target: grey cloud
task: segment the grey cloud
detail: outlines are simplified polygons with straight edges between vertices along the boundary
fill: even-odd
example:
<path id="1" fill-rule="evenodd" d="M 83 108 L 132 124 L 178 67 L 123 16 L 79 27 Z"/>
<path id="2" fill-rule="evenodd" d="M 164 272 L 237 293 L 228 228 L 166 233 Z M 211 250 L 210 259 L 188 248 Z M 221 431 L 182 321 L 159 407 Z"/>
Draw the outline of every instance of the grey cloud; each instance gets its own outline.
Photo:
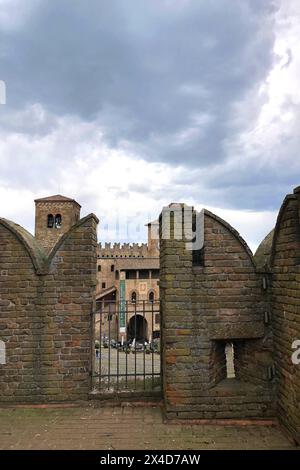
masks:
<path id="1" fill-rule="evenodd" d="M 2 47 L 1 66 L 9 91 L 9 105 L 16 107 L 38 102 L 55 114 L 76 114 L 85 120 L 95 120 L 104 131 L 110 146 L 122 145 L 125 141 L 129 148 L 148 159 L 201 166 L 209 165 L 225 158 L 223 142 L 229 134 L 239 130 L 228 128 L 232 103 L 240 101 L 249 90 L 266 76 L 273 59 L 272 51 L 273 41 L 272 25 L 274 10 L 273 2 L 221 0 L 209 2 L 189 1 L 180 7 L 180 2 L 128 0 L 90 1 L 53 0 L 41 2 L 23 28 L 13 32 L 0 33 Z M 211 118 L 209 124 L 197 124 L 192 138 L 181 141 L 178 137 L 192 128 L 194 114 L 206 113 Z M 197 88 L 203 89 L 206 93 L 198 93 Z M 181 93 L 189 87 L 191 93 Z"/>
<path id="2" fill-rule="evenodd" d="M 30 142 L 26 149 L 19 149 L 26 155 L 9 155 L 15 165 L 0 162 L 1 180 L 37 188 L 46 185 L 55 187 L 54 161 L 71 170 L 75 151 L 80 153 L 80 138 L 84 147 L 90 140 L 94 147 L 103 144 L 103 138 L 97 137 L 96 128 L 103 134 L 105 143 L 112 148 L 125 149 L 142 158 L 182 166 L 182 172 L 159 197 L 166 197 L 166 202 L 188 199 L 191 194 L 200 204 L 250 209 L 277 209 L 284 194 L 299 183 L 300 168 L 298 162 L 300 118 L 292 131 L 281 136 L 281 144 L 270 150 L 261 146 L 254 161 L 250 159 L 237 166 L 227 165 L 228 155 L 243 154 L 244 149 L 235 145 L 235 141 L 257 116 L 266 97 L 257 98 L 257 90 L 268 74 L 276 58 L 273 54 L 274 36 L 274 15 L 278 7 L 277 1 L 267 0 L 217 0 L 206 2 L 191 0 L 187 2 L 156 0 L 45 0 L 36 4 L 31 16 L 17 29 L 0 31 L 0 63 L 1 77 L 7 84 L 8 105 L 0 110 L 1 132 L 26 134 L 29 138 L 47 139 L 61 125 L 59 119 L 65 119 L 66 126 L 72 127 L 73 119 L 91 124 L 92 128 L 77 139 L 68 131 L 65 138 L 57 142 L 49 152 L 47 161 L 41 156 L 28 171 L 26 156 L 30 154 Z M 137 182 L 124 193 L 113 190 L 121 198 L 128 197 L 130 192 L 145 193 L 157 200 L 158 194 L 150 187 L 145 187 Z M 18 111 L 28 108 L 38 102 L 49 113 L 44 116 L 32 113 L 23 114 Z M 94 195 L 87 194 L 82 196 L 91 207 Z M 288 147 L 290 166 L 283 158 Z M 267 163 L 259 165 L 259 151 Z M 242 105 L 250 95 L 248 111 Z M 288 54 L 288 66 L 294 56 L 291 50 Z M 298 112 L 291 102 L 286 107 Z"/>

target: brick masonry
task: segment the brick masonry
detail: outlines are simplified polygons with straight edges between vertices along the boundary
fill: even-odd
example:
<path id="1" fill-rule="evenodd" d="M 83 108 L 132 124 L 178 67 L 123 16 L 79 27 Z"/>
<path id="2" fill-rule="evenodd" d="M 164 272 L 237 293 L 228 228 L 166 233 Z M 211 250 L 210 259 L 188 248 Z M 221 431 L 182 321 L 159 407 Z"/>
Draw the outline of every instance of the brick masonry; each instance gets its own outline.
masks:
<path id="1" fill-rule="evenodd" d="M 185 205 L 174 205 L 173 231 L 170 239 L 164 239 L 162 227 L 160 245 L 161 251 L 160 280 L 163 326 L 164 360 L 163 381 L 166 414 L 170 418 L 192 418 L 196 419 L 269 417 L 274 415 L 274 380 L 269 380 L 268 371 L 273 364 L 273 348 L 271 326 L 264 324 L 264 313 L 267 307 L 267 297 L 262 288 L 262 273 L 257 272 L 253 257 L 247 245 L 230 225 L 208 211 L 204 212 L 204 246 L 200 264 L 193 263 L 192 251 L 186 249 L 186 240 L 173 239 L 174 229 L 180 232 L 177 220 L 184 222 L 180 214 Z M 236 379 L 227 379 L 225 353 L 225 345 L 229 342 L 234 344 Z"/>
<path id="2" fill-rule="evenodd" d="M 164 211 L 160 217 L 160 281 L 162 316 L 163 358 L 163 385 L 165 414 L 170 418 L 253 418 L 277 416 L 298 442 L 300 442 L 300 366 L 292 363 L 292 342 L 300 338 L 300 270 L 300 187 L 291 195 L 287 196 L 280 211 L 275 229 L 266 237 L 254 257 L 245 242 L 231 226 L 210 212 L 204 210 L 204 245 L 198 255 L 187 249 L 186 240 L 183 235 L 193 228 L 198 218 L 195 210 L 192 217 L 184 219 L 185 204 L 174 204 L 165 209 L 171 216 L 171 238 L 165 237 Z M 229 343 L 234 345 L 234 358 L 235 378 L 227 378 L 226 361 L 224 346 Z"/>
<path id="3" fill-rule="evenodd" d="M 90 314 L 93 307 L 96 280 L 97 244 L 96 231 L 98 220 L 93 214 L 80 220 L 61 236 L 52 252 L 48 257 L 39 242 L 21 227 L 4 219 L 0 219 L 0 338 L 6 345 L 6 364 L 0 366 L 0 393 L 2 402 L 43 402 L 80 399 L 87 398 L 90 387 L 91 337 L 91 323 Z"/>
<path id="4" fill-rule="evenodd" d="M 293 194 L 286 197 L 279 213 L 273 239 L 270 262 L 270 266 L 272 274 L 272 311 L 274 335 L 275 355 L 277 382 L 277 409 L 279 418 L 300 443 L 300 365 L 293 364 L 291 358 L 293 353 L 292 344 L 294 340 L 300 340 L 300 188 L 296 188 Z"/>

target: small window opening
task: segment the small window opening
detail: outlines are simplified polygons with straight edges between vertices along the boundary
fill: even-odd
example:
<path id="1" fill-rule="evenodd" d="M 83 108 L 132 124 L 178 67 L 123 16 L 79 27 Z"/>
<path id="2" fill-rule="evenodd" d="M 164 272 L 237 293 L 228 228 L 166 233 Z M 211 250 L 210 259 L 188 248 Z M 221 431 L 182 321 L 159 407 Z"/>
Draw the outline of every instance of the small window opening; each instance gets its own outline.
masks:
<path id="1" fill-rule="evenodd" d="M 55 227 L 56 229 L 60 229 L 62 224 L 62 218 L 61 214 L 57 214 L 55 217 Z"/>
<path id="2" fill-rule="evenodd" d="M 154 302 L 154 293 L 152 290 L 149 294 L 149 302 L 152 303 Z"/>
<path id="3" fill-rule="evenodd" d="M 226 365 L 227 379 L 234 378 L 236 377 L 235 371 L 234 358 L 234 347 L 233 342 L 227 342 L 225 347 Z"/>
<path id="4" fill-rule="evenodd" d="M 101 272 L 101 265 L 98 265 L 98 272 Z"/>
<path id="5" fill-rule="evenodd" d="M 113 265 L 111 265 L 111 272 L 114 272 L 115 268 L 115 266 Z"/>
<path id="6" fill-rule="evenodd" d="M 2 365 L 6 364 L 6 347 L 4 341 L 0 340 L 0 365 Z"/>
<path id="7" fill-rule="evenodd" d="M 135 291 L 133 293 L 132 291 L 131 298 L 131 303 L 136 303 L 137 299 L 137 295 Z"/>
<path id="8" fill-rule="evenodd" d="M 106 283 L 104 281 L 102 284 L 102 288 L 105 289 L 106 287 Z"/>
<path id="9" fill-rule="evenodd" d="M 118 280 L 119 280 L 119 271 L 116 271 L 115 274 L 115 279 Z"/>
<path id="10" fill-rule="evenodd" d="M 54 216 L 51 214 L 49 214 L 47 218 L 47 227 L 49 228 L 53 228 L 54 224 Z"/>

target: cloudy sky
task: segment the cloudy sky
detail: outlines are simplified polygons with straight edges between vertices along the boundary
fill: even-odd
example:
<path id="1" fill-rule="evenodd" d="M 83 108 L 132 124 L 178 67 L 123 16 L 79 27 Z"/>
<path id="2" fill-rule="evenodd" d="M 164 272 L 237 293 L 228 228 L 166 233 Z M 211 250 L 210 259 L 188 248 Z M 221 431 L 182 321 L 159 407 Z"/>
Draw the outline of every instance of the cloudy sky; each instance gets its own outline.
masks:
<path id="1" fill-rule="evenodd" d="M 185 202 L 198 208 L 209 208 L 235 226 L 253 249 L 274 225 L 278 209 L 284 196 L 300 183 L 300 1 L 294 0 L 126 0 L 0 0 L 0 78 L 6 85 L 6 104 L 0 104 L 0 215 L 22 224 L 33 232 L 34 212 L 33 199 L 57 193 L 76 198 L 83 206 L 83 215 L 93 211 L 101 218 L 99 240 L 144 240 L 146 234 L 143 224 L 157 216 L 163 206 L 171 202 Z"/>

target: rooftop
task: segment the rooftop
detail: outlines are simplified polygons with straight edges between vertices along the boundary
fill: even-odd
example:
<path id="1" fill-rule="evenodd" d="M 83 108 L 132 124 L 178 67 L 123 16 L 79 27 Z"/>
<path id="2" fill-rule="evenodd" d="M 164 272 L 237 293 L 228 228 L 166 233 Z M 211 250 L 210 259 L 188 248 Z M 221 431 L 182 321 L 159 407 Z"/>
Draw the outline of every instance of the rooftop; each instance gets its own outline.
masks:
<path id="1" fill-rule="evenodd" d="M 61 195 L 52 195 L 54 196 L 50 196 L 42 198 L 35 199 L 35 202 L 71 202 L 75 203 L 80 207 L 81 207 L 79 203 L 75 200 Z"/>

